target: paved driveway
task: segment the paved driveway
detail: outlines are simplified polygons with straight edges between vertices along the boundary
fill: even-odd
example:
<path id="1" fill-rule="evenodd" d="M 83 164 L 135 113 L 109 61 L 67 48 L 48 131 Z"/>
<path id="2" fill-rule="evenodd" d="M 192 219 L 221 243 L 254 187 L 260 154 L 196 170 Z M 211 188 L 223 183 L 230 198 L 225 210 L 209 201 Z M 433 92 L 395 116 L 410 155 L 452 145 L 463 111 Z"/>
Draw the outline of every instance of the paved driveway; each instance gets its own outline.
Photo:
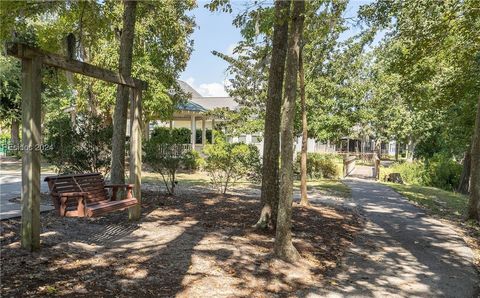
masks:
<path id="1" fill-rule="evenodd" d="M 10 200 L 21 195 L 21 174 L 17 172 L 9 171 L 0 171 L 0 220 L 21 216 L 21 204 Z M 41 175 L 41 192 L 48 192 L 48 186 L 43 180 L 46 175 Z M 52 210 L 54 206 L 42 204 L 40 205 L 41 211 L 45 211 Z"/>

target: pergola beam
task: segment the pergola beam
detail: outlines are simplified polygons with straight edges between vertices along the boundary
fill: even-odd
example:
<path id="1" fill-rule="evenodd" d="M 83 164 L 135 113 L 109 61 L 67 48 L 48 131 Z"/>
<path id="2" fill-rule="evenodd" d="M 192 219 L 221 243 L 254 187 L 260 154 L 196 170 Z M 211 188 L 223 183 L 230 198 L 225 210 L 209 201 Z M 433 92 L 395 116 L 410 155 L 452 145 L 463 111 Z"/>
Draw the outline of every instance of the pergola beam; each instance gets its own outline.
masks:
<path id="1" fill-rule="evenodd" d="M 43 64 L 80 74 L 99 79 L 105 81 L 130 87 L 144 90 L 147 89 L 147 82 L 131 77 L 125 77 L 118 73 L 87 63 L 48 52 L 20 43 L 9 43 L 7 46 L 7 54 L 22 59 L 31 59 L 35 57 L 39 58 Z"/>
<path id="2" fill-rule="evenodd" d="M 126 78 L 117 73 L 86 63 L 64 57 L 19 43 L 7 44 L 7 54 L 21 59 L 22 63 L 22 115 L 23 135 L 22 182 L 21 200 L 22 208 L 21 246 L 31 252 L 40 248 L 40 155 L 39 147 L 41 140 L 41 85 L 42 81 L 41 72 L 43 64 L 88 76 L 105 81 L 126 86 L 133 89 L 134 96 L 131 107 L 132 133 L 130 160 L 130 182 L 135 185 L 135 195 L 139 202 L 137 206 L 131 208 L 129 212 L 130 219 L 139 219 L 141 214 L 141 153 L 142 119 L 142 91 L 148 87 L 146 82 L 130 77 Z"/>

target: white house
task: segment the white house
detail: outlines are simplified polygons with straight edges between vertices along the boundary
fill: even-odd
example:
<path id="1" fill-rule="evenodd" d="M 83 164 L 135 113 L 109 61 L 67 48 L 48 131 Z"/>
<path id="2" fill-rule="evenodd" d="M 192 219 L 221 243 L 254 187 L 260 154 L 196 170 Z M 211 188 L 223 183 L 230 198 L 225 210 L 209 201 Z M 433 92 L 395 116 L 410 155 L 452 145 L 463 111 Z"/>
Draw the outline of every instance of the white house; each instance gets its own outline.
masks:
<path id="1" fill-rule="evenodd" d="M 191 99 L 186 103 L 177 107 L 177 108 L 170 122 L 153 121 L 149 123 L 150 131 L 156 126 L 162 126 L 178 128 L 188 128 L 192 131 L 191 146 L 197 150 L 201 150 L 206 143 L 206 130 L 211 129 L 215 124 L 215 120 L 207 116 L 206 113 L 217 108 L 227 108 L 232 111 L 236 110 L 241 106 L 231 97 L 205 97 L 200 94 L 193 88 L 185 82 L 179 81 L 181 88 L 186 92 L 191 94 Z M 247 144 L 255 144 L 259 149 L 261 155 L 263 152 L 263 139 L 261 134 L 247 134 L 236 136 L 229 139 L 233 142 L 243 142 Z M 313 139 L 308 139 L 308 152 L 336 152 L 336 147 L 334 144 L 318 142 Z M 195 144 L 196 136 L 196 129 L 202 128 L 202 144 Z M 301 136 L 296 141 L 295 148 L 297 152 L 300 152 L 301 146 Z"/>

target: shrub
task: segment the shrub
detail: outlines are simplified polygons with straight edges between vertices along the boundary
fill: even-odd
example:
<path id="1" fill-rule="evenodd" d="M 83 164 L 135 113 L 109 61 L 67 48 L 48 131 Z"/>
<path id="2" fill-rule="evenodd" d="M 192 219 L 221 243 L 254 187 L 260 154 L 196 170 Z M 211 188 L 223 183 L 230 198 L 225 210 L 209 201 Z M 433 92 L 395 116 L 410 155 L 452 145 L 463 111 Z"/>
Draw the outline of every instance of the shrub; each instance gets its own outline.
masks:
<path id="1" fill-rule="evenodd" d="M 175 140 L 175 143 L 180 144 L 190 144 L 191 132 L 188 128 L 172 128 L 172 129 L 165 127 L 155 127 L 152 133 L 151 137 L 154 137 L 158 139 L 158 141 L 165 143 L 171 142 L 172 139 Z"/>
<path id="2" fill-rule="evenodd" d="M 109 172 L 110 168 L 111 154 L 111 149 L 112 127 L 105 125 L 103 120 L 98 116 L 83 114 L 78 114 L 73 127 L 69 114 L 62 114 L 45 123 L 45 143 L 50 150 L 44 150 L 43 155 L 47 161 L 56 167 L 57 171 L 61 173 L 71 173 L 100 172 L 105 175 Z"/>
<path id="3" fill-rule="evenodd" d="M 204 161 L 203 159 L 197 151 L 193 150 L 186 152 L 185 155 L 183 165 L 186 170 L 197 170 L 202 167 L 203 163 L 204 165 Z"/>
<path id="4" fill-rule="evenodd" d="M 165 129 L 161 127 L 157 127 L 151 137 L 146 143 L 144 147 L 145 155 L 145 162 L 150 165 L 154 171 L 160 173 L 168 194 L 174 194 L 177 182 L 176 179 L 176 173 L 181 166 L 192 166 L 192 155 L 194 164 L 196 162 L 194 154 L 189 149 L 183 145 L 184 136 L 181 132 L 181 130 Z"/>
<path id="5" fill-rule="evenodd" d="M 191 144 L 191 130 L 187 128 L 173 128 L 171 129 L 167 127 L 155 127 L 153 133 L 152 131 L 152 136 L 161 136 L 162 139 L 168 138 L 168 135 L 172 134 L 179 144 Z M 196 144 L 202 144 L 202 129 L 196 129 Z M 209 144 L 211 143 L 212 129 L 206 129 L 206 143 Z"/>
<path id="6" fill-rule="evenodd" d="M 205 161 L 205 169 L 208 173 L 211 179 L 212 184 L 219 192 L 225 194 L 228 188 L 242 178 L 248 178 L 252 180 L 258 180 L 261 166 L 258 149 L 253 145 L 247 145 L 243 143 L 228 143 L 222 136 L 215 136 L 215 144 L 205 146 L 203 151 L 206 156 Z"/>
<path id="7" fill-rule="evenodd" d="M 330 178 L 328 179 L 339 177 L 339 171 L 334 156 L 328 154 L 312 153 L 307 153 L 307 174 L 311 179 Z M 298 174 L 300 171 L 300 161 L 302 155 L 298 154 L 296 159 L 295 166 L 295 170 Z"/>
<path id="8" fill-rule="evenodd" d="M 400 173 L 404 182 L 410 184 L 427 186 L 431 186 L 448 190 L 454 190 L 458 185 L 462 169 L 462 166 L 455 161 L 451 157 L 438 153 L 433 155 L 433 157 L 425 161 L 426 162 L 417 161 L 410 163 L 406 162 L 396 163 L 389 167 L 381 169 L 381 178 L 384 179 L 386 175 L 393 172 Z"/>
<path id="9" fill-rule="evenodd" d="M 462 170 L 462 166 L 450 157 L 444 154 L 437 153 L 430 159 L 425 163 L 425 171 L 426 185 L 432 186 L 452 191 L 456 189 L 458 186 Z"/>
<path id="10" fill-rule="evenodd" d="M 382 180 L 385 180 L 385 176 L 388 176 L 389 173 L 400 173 L 403 181 L 409 184 L 421 185 L 425 185 L 425 176 L 424 165 L 421 161 L 416 161 L 411 163 L 405 162 L 400 162 L 392 164 L 390 167 L 381 169 L 381 173 L 380 175 Z"/>

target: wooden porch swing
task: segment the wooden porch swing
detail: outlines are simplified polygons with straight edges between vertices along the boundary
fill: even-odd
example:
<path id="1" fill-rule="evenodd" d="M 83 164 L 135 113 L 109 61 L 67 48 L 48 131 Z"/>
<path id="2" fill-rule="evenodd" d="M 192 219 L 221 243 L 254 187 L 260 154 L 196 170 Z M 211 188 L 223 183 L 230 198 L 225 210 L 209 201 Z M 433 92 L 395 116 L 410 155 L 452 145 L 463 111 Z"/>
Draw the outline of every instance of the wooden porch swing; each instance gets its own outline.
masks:
<path id="1" fill-rule="evenodd" d="M 23 248 L 32 251 L 40 248 L 40 151 L 35 149 L 40 147 L 41 139 L 41 67 L 45 65 L 84 75 L 133 89 L 130 108 L 131 129 L 129 170 L 130 174 L 130 185 L 124 186 L 111 186 L 105 185 L 102 177 L 98 174 L 77 175 L 73 177 L 63 176 L 51 177 L 47 179 L 52 188 L 55 204 L 62 216 L 94 216 L 115 210 L 129 208 L 129 218 L 136 220 L 140 219 L 141 188 L 141 148 L 142 126 L 142 90 L 146 90 L 147 86 L 146 82 L 83 62 L 48 52 L 19 43 L 10 43 L 6 46 L 7 54 L 22 59 L 22 140 L 24 148 L 22 162 L 22 211 L 21 244 Z M 125 187 L 130 194 L 126 200 L 116 201 L 108 198 L 104 187 Z"/>

